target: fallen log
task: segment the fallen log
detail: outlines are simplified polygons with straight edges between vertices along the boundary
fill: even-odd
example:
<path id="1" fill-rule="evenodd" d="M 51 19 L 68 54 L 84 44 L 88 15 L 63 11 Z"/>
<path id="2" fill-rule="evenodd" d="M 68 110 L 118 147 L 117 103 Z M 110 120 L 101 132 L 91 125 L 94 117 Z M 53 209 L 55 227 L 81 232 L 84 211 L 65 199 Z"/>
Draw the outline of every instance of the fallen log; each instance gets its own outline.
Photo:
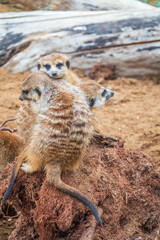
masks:
<path id="1" fill-rule="evenodd" d="M 37 59 L 52 52 L 59 51 L 68 54 L 71 59 L 71 66 L 83 69 L 86 73 L 97 63 L 116 65 L 116 76 L 122 76 L 137 77 L 145 75 L 160 75 L 160 66 L 160 9 L 152 11 L 110 11 L 88 12 L 46 12 L 44 11 L 0 14 L 0 25 L 1 29 L 0 38 L 0 66 L 4 65 L 8 69 L 13 72 L 21 72 L 34 69 L 37 63 Z"/>

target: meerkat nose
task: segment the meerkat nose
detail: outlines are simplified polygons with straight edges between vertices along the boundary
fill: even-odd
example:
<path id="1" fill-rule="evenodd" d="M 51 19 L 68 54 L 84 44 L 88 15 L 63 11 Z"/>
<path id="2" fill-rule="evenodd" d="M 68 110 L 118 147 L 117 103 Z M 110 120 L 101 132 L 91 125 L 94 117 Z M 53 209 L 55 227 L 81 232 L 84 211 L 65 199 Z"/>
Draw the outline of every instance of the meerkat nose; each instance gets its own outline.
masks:
<path id="1" fill-rule="evenodd" d="M 22 95 L 21 97 L 20 95 L 19 100 L 23 101 Z"/>
<path id="2" fill-rule="evenodd" d="M 111 97 L 115 94 L 113 93 L 115 92 L 111 91 Z"/>
<path id="3" fill-rule="evenodd" d="M 114 92 L 110 90 L 108 90 L 107 93 L 106 97 L 106 101 L 111 98 L 114 94 Z"/>
<path id="4" fill-rule="evenodd" d="M 57 73 L 56 72 L 52 72 L 52 75 L 53 77 L 57 75 Z"/>

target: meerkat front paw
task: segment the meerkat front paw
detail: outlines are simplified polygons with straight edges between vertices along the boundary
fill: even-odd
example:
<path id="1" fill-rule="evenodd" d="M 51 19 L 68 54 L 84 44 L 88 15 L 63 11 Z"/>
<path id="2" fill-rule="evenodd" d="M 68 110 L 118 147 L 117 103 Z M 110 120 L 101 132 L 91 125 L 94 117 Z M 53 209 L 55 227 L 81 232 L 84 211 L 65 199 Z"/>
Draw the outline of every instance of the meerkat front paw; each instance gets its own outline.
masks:
<path id="1" fill-rule="evenodd" d="M 21 168 L 24 172 L 29 173 L 33 172 L 32 171 L 32 168 L 30 164 L 28 163 L 23 163 Z"/>

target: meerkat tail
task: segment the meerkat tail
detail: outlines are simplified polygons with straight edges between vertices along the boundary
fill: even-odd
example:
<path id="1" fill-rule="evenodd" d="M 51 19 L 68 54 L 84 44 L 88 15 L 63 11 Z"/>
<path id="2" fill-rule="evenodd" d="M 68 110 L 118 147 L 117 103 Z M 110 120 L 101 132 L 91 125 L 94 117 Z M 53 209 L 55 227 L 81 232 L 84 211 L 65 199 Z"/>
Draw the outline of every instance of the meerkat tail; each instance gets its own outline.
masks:
<path id="1" fill-rule="evenodd" d="M 49 164 L 45 166 L 46 171 L 47 181 L 50 183 L 54 184 L 58 189 L 71 196 L 76 198 L 82 202 L 89 207 L 96 219 L 99 224 L 102 225 L 102 221 L 98 213 L 98 211 L 95 205 L 84 195 L 81 192 L 74 188 L 64 183 L 61 179 L 61 169 L 59 165 L 54 164 Z"/>
<path id="2" fill-rule="evenodd" d="M 12 191 L 13 185 L 18 174 L 18 172 L 20 168 L 23 161 L 23 158 L 21 157 L 19 157 L 17 163 L 14 164 L 11 175 L 10 181 L 8 187 L 4 196 L 2 200 L 2 207 L 3 205 L 10 195 Z"/>
<path id="3" fill-rule="evenodd" d="M 63 182 L 61 181 L 62 182 L 58 182 L 57 186 L 56 184 L 55 186 L 62 191 L 71 196 L 76 198 L 82 202 L 89 207 L 95 218 L 100 225 L 102 225 L 102 221 L 98 213 L 98 211 L 95 205 L 84 195 L 72 187 L 71 187 Z"/>

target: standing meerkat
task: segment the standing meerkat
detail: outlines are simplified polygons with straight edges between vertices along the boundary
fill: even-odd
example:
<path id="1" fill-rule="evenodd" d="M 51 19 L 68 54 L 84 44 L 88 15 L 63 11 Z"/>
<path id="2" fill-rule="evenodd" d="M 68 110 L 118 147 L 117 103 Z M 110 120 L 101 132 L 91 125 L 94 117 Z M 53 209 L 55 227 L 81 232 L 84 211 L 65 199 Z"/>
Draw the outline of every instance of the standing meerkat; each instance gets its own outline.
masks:
<path id="1" fill-rule="evenodd" d="M 23 83 L 20 99 L 28 101 L 30 108 L 36 116 L 32 128 L 28 141 L 28 143 L 18 158 L 18 161 L 13 169 L 12 174 L 8 188 L 2 201 L 2 205 L 6 201 L 12 189 L 16 177 L 20 168 L 21 167 L 25 172 L 30 173 L 44 169 L 45 169 L 48 182 L 54 184 L 57 188 L 70 195 L 78 199 L 88 206 L 91 210 L 99 224 L 103 224 L 100 218 L 96 207 L 88 198 L 76 189 L 65 184 L 61 179 L 61 172 L 68 170 L 75 170 L 81 163 L 93 132 L 89 107 L 82 92 L 78 88 L 63 80 L 62 86 L 57 83 L 57 81 L 53 81 L 44 73 L 39 71 L 30 75 Z"/>
<path id="2" fill-rule="evenodd" d="M 93 80 L 81 81 L 81 80 L 78 76 L 69 69 L 70 65 L 70 63 L 66 55 L 59 53 L 53 53 L 51 54 L 41 58 L 38 62 L 37 68 L 42 71 L 44 72 L 54 80 L 59 80 L 59 84 L 62 85 L 61 79 L 62 81 L 62 79 L 67 81 L 73 85 L 78 86 L 84 93 L 87 101 L 90 107 L 90 108 L 99 107 L 105 104 L 105 102 L 109 100 L 114 94 L 114 92 L 105 88 L 99 84 L 92 81 Z M 118 139 L 110 136 L 109 136 L 108 136 L 103 137 L 107 140 L 116 141 L 117 143 Z M 103 136 L 102 135 L 97 133 L 98 132 L 94 132 L 94 137 L 98 137 L 102 138 Z"/>
<path id="3" fill-rule="evenodd" d="M 91 108 L 92 107 L 98 107 L 102 105 L 109 99 L 114 95 L 114 92 L 105 88 L 99 84 L 95 83 L 91 80 L 85 81 L 86 82 L 81 81 L 79 77 L 69 69 L 70 65 L 70 63 L 66 55 L 59 53 L 54 53 L 52 54 L 51 54 L 41 58 L 38 62 L 37 68 L 42 71 L 55 80 L 61 80 L 62 79 L 67 81 L 73 85 L 75 85 L 79 87 L 85 94 L 87 100 Z"/>

